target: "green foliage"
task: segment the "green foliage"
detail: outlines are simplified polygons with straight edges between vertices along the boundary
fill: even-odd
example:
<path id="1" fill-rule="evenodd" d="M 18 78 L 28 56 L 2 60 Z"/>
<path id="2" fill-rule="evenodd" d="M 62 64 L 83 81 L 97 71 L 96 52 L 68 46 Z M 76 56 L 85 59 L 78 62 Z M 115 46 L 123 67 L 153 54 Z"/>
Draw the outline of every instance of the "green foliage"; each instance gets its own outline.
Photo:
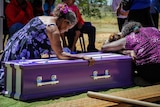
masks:
<path id="1" fill-rule="evenodd" d="M 111 7 L 107 5 L 107 0 L 76 0 L 75 3 L 79 8 L 83 16 L 88 17 L 101 18 L 106 15 L 107 12 L 111 12 L 112 11 Z M 55 5 L 62 2 L 62 0 L 56 0 L 55 3 Z M 27 0 L 30 1 L 32 4 L 34 0 Z M 43 1 L 45 0 L 41 0 Z"/>
<path id="2" fill-rule="evenodd" d="M 104 14 L 105 16 L 105 12 L 112 11 L 110 6 L 107 6 L 107 1 L 105 0 L 76 0 L 76 3 L 75 3 L 79 8 L 81 11 L 81 13 L 85 16 L 90 17 L 101 18 Z"/>

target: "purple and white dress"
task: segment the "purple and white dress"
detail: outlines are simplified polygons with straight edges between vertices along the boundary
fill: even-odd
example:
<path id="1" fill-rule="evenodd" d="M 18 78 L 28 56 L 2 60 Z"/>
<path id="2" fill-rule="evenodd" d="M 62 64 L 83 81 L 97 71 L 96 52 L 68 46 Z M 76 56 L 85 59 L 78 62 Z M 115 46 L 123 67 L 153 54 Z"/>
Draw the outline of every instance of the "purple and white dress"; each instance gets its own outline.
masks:
<path id="1" fill-rule="evenodd" d="M 126 37 L 126 44 L 125 48 L 127 49 L 134 50 L 136 55 L 136 63 L 137 65 L 152 64 L 160 63 L 160 31 L 157 29 L 153 27 L 143 27 L 145 28 L 140 28 L 140 32 L 138 33 L 134 33 L 134 32 L 130 34 L 127 36 Z"/>
<path id="2" fill-rule="evenodd" d="M 46 33 L 46 26 L 38 17 L 34 17 L 36 18 L 31 19 L 29 23 L 27 24 L 21 29 L 14 34 L 8 41 L 5 48 L 4 53 L 1 60 L 1 61 L 18 60 L 23 58 L 21 57 L 25 57 L 27 59 L 33 59 L 40 58 L 42 53 L 46 50 L 48 50 L 48 53 L 51 49 L 51 47 L 50 42 Z"/>

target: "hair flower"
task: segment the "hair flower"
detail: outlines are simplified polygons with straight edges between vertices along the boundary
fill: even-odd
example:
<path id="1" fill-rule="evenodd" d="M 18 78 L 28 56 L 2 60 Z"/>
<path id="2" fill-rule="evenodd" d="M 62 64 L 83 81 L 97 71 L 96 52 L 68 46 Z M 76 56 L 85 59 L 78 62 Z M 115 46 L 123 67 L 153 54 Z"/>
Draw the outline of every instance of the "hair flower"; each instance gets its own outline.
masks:
<path id="1" fill-rule="evenodd" d="M 59 4 L 59 6 L 60 12 L 65 14 L 68 13 L 68 9 L 69 9 L 67 5 L 65 4 Z"/>

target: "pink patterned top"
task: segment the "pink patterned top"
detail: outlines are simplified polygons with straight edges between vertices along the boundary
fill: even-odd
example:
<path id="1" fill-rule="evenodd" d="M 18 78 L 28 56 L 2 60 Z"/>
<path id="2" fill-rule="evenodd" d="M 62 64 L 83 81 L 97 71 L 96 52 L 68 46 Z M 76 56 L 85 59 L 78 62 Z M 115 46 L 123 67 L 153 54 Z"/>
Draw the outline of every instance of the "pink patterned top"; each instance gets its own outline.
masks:
<path id="1" fill-rule="evenodd" d="M 126 44 L 125 48 L 130 50 L 134 50 L 134 51 L 136 55 L 136 64 L 139 65 L 149 64 L 160 63 L 160 31 L 157 29 L 153 27 L 146 27 L 144 28 L 140 28 L 140 32 L 135 34 L 134 32 L 132 33 L 127 36 L 126 37 Z"/>

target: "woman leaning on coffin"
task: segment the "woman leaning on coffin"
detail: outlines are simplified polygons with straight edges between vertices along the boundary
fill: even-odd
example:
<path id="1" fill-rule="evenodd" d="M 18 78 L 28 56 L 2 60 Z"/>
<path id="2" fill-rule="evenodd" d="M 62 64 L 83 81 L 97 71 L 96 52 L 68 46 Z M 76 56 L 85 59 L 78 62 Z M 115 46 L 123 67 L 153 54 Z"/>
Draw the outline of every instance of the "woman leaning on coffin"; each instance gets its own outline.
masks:
<path id="1" fill-rule="evenodd" d="M 128 22 L 127 24 L 123 26 L 122 31 L 120 34 L 114 34 L 110 36 L 109 40 L 106 41 L 103 45 L 101 51 L 104 52 L 111 52 L 109 51 L 116 52 L 120 52 L 124 54 L 130 55 L 132 58 L 133 59 L 134 71 L 136 71 L 137 75 L 143 78 L 144 80 L 149 82 L 150 83 L 160 82 L 160 70 L 159 72 L 160 66 L 160 32 L 157 28 L 153 27 L 142 27 L 142 25 L 138 22 Z"/>
<path id="2" fill-rule="evenodd" d="M 14 34 L 8 41 L 6 45 L 6 47 L 3 53 L 2 60 L 0 61 L 18 60 L 23 58 L 28 59 L 36 59 L 41 58 L 41 55 L 46 49 L 49 55 L 51 51 L 53 51 L 58 59 L 66 60 L 77 59 L 83 59 L 88 61 L 89 66 L 94 64 L 94 59 L 93 59 L 90 57 L 82 55 L 71 54 L 63 51 L 63 47 L 61 45 L 60 34 L 65 32 L 72 28 L 77 22 L 77 19 L 74 13 L 70 10 L 66 4 L 62 3 L 63 4 L 58 4 L 53 11 L 53 16 L 39 16 L 35 17 L 28 22 L 25 26 Z"/>

